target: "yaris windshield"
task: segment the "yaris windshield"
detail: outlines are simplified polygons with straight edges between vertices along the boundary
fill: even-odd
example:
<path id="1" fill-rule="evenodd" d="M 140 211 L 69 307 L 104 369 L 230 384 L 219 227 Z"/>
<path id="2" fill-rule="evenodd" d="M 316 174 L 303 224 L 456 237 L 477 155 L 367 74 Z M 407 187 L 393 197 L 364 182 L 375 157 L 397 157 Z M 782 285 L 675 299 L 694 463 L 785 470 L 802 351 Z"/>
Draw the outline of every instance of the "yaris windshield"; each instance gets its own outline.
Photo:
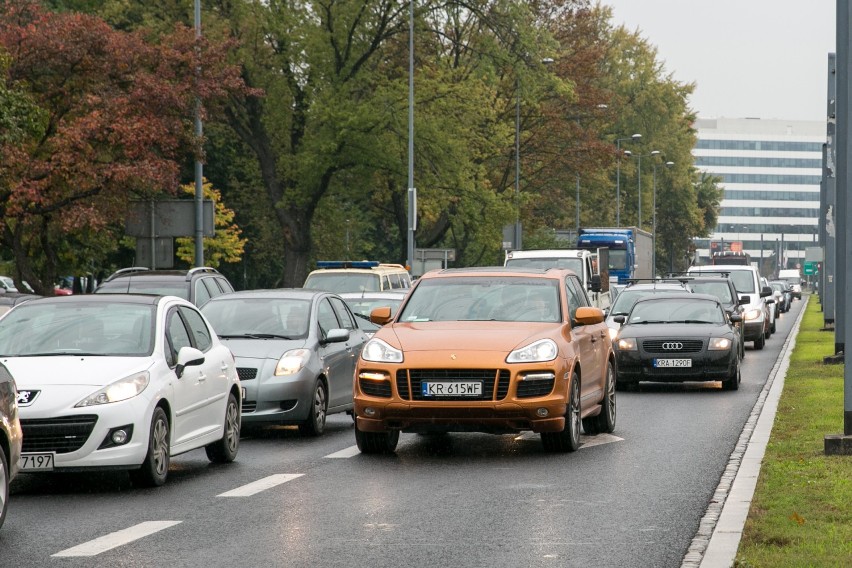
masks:
<path id="1" fill-rule="evenodd" d="M 154 340 L 154 320 L 155 306 L 148 304 L 101 302 L 46 303 L 28 302 L 9 312 L 0 322 L 0 356 L 49 356 L 72 355 L 115 356 L 143 356 L 152 354 Z"/>
<path id="2" fill-rule="evenodd" d="M 254 338 L 258 336 L 273 339 L 293 339 L 307 336 L 310 319 L 310 301 L 301 299 L 283 298 L 235 298 L 229 299 L 223 297 L 205 304 L 201 311 L 208 319 L 219 336 L 225 338 Z"/>

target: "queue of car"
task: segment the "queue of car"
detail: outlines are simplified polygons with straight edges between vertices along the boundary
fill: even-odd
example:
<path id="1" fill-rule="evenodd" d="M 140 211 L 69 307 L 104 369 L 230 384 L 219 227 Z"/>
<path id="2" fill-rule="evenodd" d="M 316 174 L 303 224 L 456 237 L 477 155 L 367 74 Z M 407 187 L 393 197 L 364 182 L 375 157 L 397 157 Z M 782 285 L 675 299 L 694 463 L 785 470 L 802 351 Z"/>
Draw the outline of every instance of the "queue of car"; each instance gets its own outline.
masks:
<path id="1" fill-rule="evenodd" d="M 538 433 L 547 452 L 570 452 L 579 448 L 581 428 L 588 435 L 613 432 L 616 424 L 616 391 L 642 382 L 719 381 L 725 391 L 739 388 L 744 340 L 761 349 L 772 330 L 769 309 L 785 312 L 793 295 L 763 280 L 751 266 L 703 266 L 684 275 L 626 284 L 607 313 L 591 304 L 578 275 L 567 269 L 490 267 L 431 271 L 414 282 L 398 275 L 396 265 L 372 264 L 321 269 L 332 290 L 301 288 L 234 292 L 226 278 L 209 267 L 178 271 L 122 270 L 105 280 L 95 294 L 12 301 L 0 324 L 0 526 L 7 512 L 10 481 L 19 473 L 126 469 L 135 485 L 156 487 L 166 482 L 171 457 L 203 446 L 210 461 L 227 463 L 236 459 L 241 431 L 267 424 L 296 425 L 304 435 L 322 435 L 327 415 L 343 411 L 353 415 L 356 446 L 364 453 L 394 453 L 401 432 Z"/>

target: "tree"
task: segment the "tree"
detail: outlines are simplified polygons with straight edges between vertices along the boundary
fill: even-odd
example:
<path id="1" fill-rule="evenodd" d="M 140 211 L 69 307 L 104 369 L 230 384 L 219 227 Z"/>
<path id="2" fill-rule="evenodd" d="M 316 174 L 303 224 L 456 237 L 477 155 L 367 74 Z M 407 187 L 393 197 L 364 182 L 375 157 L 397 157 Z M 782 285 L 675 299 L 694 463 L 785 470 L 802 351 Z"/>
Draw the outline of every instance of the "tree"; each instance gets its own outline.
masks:
<path id="1" fill-rule="evenodd" d="M 188 125 L 198 96 L 207 103 L 211 112 L 228 96 L 239 98 L 245 91 L 236 69 L 225 64 L 226 46 L 196 41 L 190 29 L 178 27 L 159 44 L 149 44 L 141 34 L 117 32 L 96 17 L 78 14 L 44 12 L 35 2 L 16 0 L 0 5 L 0 45 L 10 54 L 5 85 L 27 97 L 43 119 L 43 128 L 30 129 L 26 135 L 0 141 L 0 152 L 6 157 L 0 167 L 0 243 L 12 251 L 20 278 L 27 281 L 41 294 L 51 294 L 58 273 L 92 265 L 116 246 L 129 199 L 176 192 L 180 160 L 198 146 Z M 203 73 L 196 75 L 199 57 L 206 61 Z"/>
<path id="2" fill-rule="evenodd" d="M 214 201 L 214 222 L 215 236 L 204 238 L 205 262 L 209 267 L 218 268 L 223 263 L 235 263 L 240 261 L 247 240 L 241 237 L 241 229 L 233 222 L 235 214 L 233 210 L 226 207 L 222 199 L 221 193 L 206 181 L 203 185 L 203 197 Z M 195 242 L 193 238 L 183 237 L 176 240 L 178 247 L 176 254 L 183 261 L 191 264 L 194 258 L 195 250 Z M 181 192 L 190 195 L 195 195 L 195 188 L 194 184 L 181 185 Z"/>

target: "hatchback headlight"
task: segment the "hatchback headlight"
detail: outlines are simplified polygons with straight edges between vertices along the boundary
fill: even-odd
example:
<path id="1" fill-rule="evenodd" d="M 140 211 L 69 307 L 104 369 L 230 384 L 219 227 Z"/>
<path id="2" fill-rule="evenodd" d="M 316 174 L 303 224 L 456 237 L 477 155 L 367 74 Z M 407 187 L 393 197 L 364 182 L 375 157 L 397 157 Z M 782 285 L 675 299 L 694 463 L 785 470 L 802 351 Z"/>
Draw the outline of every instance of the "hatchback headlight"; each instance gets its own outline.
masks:
<path id="1" fill-rule="evenodd" d="M 744 316 L 744 320 L 749 321 L 758 319 L 762 314 L 762 310 L 758 309 L 750 309 L 745 312 Z"/>
<path id="2" fill-rule="evenodd" d="M 730 339 L 726 338 L 717 338 L 715 337 L 710 339 L 708 346 L 708 350 L 726 350 L 730 349 L 732 343 Z"/>
<path id="3" fill-rule="evenodd" d="M 305 367 L 310 359 L 311 354 L 310 350 L 301 348 L 287 351 L 282 355 L 277 364 L 274 372 L 274 376 L 292 375 L 298 373 L 301 369 Z"/>
<path id="4" fill-rule="evenodd" d="M 635 338 L 619 338 L 616 344 L 619 350 L 626 351 L 637 351 L 637 343 Z"/>
<path id="5" fill-rule="evenodd" d="M 363 348 L 361 354 L 362 359 L 369 362 L 388 363 L 403 363 L 403 355 L 402 351 L 391 346 L 387 343 L 380 339 L 374 338 L 366 343 Z"/>
<path id="6" fill-rule="evenodd" d="M 126 377 L 107 386 L 92 394 L 75 405 L 75 407 L 84 407 L 111 403 L 129 399 L 138 395 L 146 388 L 150 381 L 150 375 L 148 371 L 145 371 Z"/>
<path id="7" fill-rule="evenodd" d="M 509 363 L 544 362 L 553 360 L 558 356 L 558 349 L 555 342 L 549 339 L 542 339 L 522 348 L 514 350 L 509 354 L 505 362 Z"/>

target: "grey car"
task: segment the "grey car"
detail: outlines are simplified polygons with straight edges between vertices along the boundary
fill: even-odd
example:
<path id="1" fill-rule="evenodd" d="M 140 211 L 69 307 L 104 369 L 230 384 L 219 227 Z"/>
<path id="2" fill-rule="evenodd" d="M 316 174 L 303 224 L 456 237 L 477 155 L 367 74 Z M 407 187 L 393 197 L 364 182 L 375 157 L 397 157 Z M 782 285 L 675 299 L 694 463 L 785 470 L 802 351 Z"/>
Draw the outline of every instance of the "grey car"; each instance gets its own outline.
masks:
<path id="1" fill-rule="evenodd" d="M 242 428 L 266 424 L 298 425 L 303 434 L 316 436 L 323 433 L 327 414 L 353 411 L 353 379 L 356 360 L 367 338 L 350 309 L 338 295 L 319 290 L 299 289 L 276 289 L 237 292 L 216 297 L 205 304 L 202 310 L 223 342 L 229 347 L 234 355 L 243 390 Z"/>
<path id="2" fill-rule="evenodd" d="M 18 415 L 18 395 L 14 379 L 5 366 L 0 363 L 0 527 L 2 527 L 7 514 L 10 491 L 8 487 L 18 471 L 18 461 L 20 457 L 22 444 L 22 432 Z M 27 404 L 26 400 L 21 404 Z"/>

